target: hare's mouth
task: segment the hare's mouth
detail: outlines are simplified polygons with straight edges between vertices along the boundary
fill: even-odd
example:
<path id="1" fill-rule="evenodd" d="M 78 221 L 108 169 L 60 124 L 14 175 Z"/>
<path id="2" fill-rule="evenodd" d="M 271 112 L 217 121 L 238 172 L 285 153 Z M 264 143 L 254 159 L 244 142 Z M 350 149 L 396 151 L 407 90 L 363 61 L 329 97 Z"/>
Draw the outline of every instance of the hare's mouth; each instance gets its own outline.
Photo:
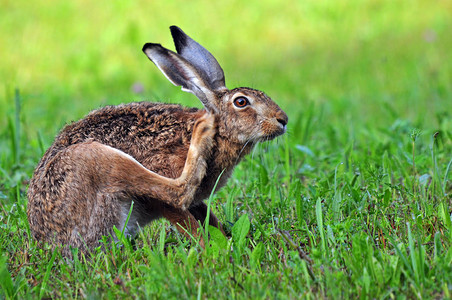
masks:
<path id="1" fill-rule="evenodd" d="M 282 127 L 268 134 L 266 134 L 262 136 L 259 138 L 259 142 L 269 141 L 274 139 L 279 136 L 285 133 L 286 131 L 286 126 L 282 126 Z"/>

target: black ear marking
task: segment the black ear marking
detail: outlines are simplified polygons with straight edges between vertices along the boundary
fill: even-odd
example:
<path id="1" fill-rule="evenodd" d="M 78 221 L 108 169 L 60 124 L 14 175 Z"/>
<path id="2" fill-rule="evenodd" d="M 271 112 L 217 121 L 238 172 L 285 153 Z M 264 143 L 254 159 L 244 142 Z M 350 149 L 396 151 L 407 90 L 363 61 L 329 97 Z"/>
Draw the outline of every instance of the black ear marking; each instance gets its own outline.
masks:
<path id="1" fill-rule="evenodd" d="M 182 48 L 187 46 L 187 41 L 186 34 L 178 27 L 173 25 L 173 26 L 170 27 L 171 34 L 173 38 L 175 44 L 176 50 L 179 54 L 182 50 Z"/>
<path id="2" fill-rule="evenodd" d="M 146 50 L 150 48 L 164 48 L 160 45 L 162 44 L 156 43 L 147 43 L 143 46 L 142 50 L 146 55 Z"/>

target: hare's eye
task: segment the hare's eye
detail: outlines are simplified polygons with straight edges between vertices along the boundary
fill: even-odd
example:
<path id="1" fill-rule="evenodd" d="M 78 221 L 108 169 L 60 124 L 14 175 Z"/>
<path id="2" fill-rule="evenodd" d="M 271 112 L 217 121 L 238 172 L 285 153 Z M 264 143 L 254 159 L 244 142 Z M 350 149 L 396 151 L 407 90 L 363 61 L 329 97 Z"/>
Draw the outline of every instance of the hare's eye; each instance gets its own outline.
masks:
<path id="1" fill-rule="evenodd" d="M 248 99 L 244 97 L 239 97 L 235 99 L 234 102 L 233 102 L 236 107 L 241 108 L 242 108 L 248 105 L 249 103 Z"/>

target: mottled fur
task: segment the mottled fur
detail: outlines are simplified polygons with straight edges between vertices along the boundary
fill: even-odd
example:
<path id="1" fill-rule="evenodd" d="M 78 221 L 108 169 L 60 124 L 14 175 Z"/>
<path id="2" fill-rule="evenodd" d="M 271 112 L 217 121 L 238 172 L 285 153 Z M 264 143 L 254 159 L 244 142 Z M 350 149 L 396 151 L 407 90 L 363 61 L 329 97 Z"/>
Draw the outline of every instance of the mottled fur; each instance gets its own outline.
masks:
<path id="1" fill-rule="evenodd" d="M 221 73 L 216 65 L 210 72 L 218 77 L 215 81 L 215 88 L 196 72 L 201 72 L 188 61 L 174 53 L 170 57 L 160 45 L 152 44 L 160 52 L 148 55 L 174 84 L 190 86 L 192 78 L 179 78 L 175 72 L 185 72 L 171 66 L 176 63 L 197 75 L 196 83 L 210 95 L 207 99 L 190 90 L 201 99 L 209 111 L 169 104 L 142 102 L 101 108 L 92 112 L 82 119 L 65 127 L 56 138 L 37 166 L 28 190 L 28 215 L 32 234 L 38 240 L 81 248 L 81 249 L 97 247 L 102 236 L 113 235 L 113 225 L 122 230 L 132 201 L 134 205 L 132 216 L 124 231 L 132 236 L 136 229 L 159 217 L 167 218 L 182 234 L 198 236 L 198 221 L 204 222 L 208 209 L 203 202 L 210 194 L 219 176 L 223 172 L 217 188 L 224 186 L 234 167 L 259 141 L 271 139 L 285 132 L 287 116 L 273 101 L 262 92 L 248 88 L 226 89 L 221 82 Z M 245 96 L 250 105 L 242 108 L 236 107 L 233 100 Z M 209 224 L 221 228 L 217 218 L 211 213 Z M 182 39 L 190 38 L 177 30 L 175 35 Z M 162 63 L 169 66 L 161 67 Z"/>

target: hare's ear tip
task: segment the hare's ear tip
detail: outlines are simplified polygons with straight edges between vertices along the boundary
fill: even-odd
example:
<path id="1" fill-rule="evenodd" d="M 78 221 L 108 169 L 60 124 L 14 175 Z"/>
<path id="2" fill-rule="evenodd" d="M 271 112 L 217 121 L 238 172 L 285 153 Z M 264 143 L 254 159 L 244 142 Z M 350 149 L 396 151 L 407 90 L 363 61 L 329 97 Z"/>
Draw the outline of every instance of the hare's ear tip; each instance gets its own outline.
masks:
<path id="1" fill-rule="evenodd" d="M 142 49 L 143 52 L 147 54 L 148 51 L 153 48 L 160 47 L 162 46 L 160 44 L 152 43 L 147 43 L 145 44 L 144 45 Z"/>
<path id="2" fill-rule="evenodd" d="M 182 32 L 182 31 L 178 26 L 174 25 L 172 25 L 171 27 L 170 25 L 170 30 L 172 34 L 176 33 L 177 32 Z"/>
<path id="3" fill-rule="evenodd" d="M 171 26 L 170 28 L 172 37 L 176 47 L 176 51 L 179 53 L 181 52 L 182 48 L 187 46 L 187 36 L 179 27 L 175 26 Z"/>

